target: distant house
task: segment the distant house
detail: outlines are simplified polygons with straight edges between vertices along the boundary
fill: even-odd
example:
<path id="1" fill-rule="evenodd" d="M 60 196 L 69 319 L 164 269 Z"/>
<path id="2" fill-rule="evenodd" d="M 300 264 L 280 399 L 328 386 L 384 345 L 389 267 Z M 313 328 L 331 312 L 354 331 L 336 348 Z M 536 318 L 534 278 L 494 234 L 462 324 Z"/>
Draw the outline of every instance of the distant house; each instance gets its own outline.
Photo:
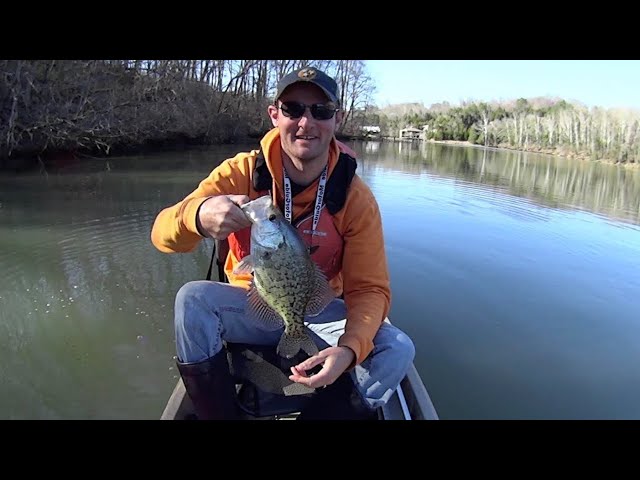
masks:
<path id="1" fill-rule="evenodd" d="M 361 129 L 364 135 L 368 137 L 376 137 L 380 135 L 381 130 L 379 126 L 362 126 Z"/>
<path id="2" fill-rule="evenodd" d="M 404 128 L 399 131 L 399 138 L 402 140 L 416 140 L 414 139 L 426 140 L 427 138 L 429 127 L 430 126 L 426 125 L 421 128 L 412 127 L 412 126 Z"/>
<path id="3" fill-rule="evenodd" d="M 399 138 L 402 139 L 412 140 L 415 139 L 420 139 L 423 132 L 423 130 L 413 127 L 406 127 L 408 128 L 401 129 L 399 132 Z"/>

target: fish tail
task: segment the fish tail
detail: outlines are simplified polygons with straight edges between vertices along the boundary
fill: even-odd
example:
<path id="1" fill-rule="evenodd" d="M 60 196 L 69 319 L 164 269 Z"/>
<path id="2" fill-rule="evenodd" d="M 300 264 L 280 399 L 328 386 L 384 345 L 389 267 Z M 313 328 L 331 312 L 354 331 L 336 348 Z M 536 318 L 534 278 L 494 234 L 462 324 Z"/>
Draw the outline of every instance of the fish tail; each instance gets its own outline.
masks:
<path id="1" fill-rule="evenodd" d="M 277 354 L 288 359 L 289 359 L 296 355 L 301 349 L 310 356 L 312 356 L 318 353 L 318 348 L 310 336 L 303 330 L 294 333 L 296 334 L 289 333 L 285 330 L 282 335 L 277 348 Z"/>

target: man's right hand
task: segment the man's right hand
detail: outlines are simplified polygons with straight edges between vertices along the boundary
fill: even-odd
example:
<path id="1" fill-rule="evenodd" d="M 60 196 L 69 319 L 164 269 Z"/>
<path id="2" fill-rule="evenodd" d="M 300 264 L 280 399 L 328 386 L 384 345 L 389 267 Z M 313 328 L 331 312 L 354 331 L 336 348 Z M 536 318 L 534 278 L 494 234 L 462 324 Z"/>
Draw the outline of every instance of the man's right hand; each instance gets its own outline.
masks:
<path id="1" fill-rule="evenodd" d="M 235 232 L 251 225 L 251 223 L 239 206 L 250 201 L 249 197 L 245 195 L 221 195 L 211 197 L 201 204 L 198 213 L 197 223 L 198 229 L 209 237 L 218 240 L 226 239 L 230 233 Z"/>

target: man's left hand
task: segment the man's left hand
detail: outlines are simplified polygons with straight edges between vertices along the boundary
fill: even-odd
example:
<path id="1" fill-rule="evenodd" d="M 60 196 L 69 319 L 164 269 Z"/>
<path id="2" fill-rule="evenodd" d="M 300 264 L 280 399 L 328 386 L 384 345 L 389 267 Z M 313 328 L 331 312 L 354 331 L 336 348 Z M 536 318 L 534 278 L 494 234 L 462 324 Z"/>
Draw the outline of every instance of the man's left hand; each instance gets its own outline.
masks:
<path id="1" fill-rule="evenodd" d="M 292 374 L 288 378 L 295 382 L 303 384 L 311 388 L 319 388 L 333 383 L 348 367 L 353 361 L 355 357 L 354 351 L 347 347 L 338 346 L 325 348 L 317 354 L 309 358 L 295 366 L 291 367 Z M 321 369 L 316 375 L 308 376 L 306 372 L 319 364 L 323 364 Z"/>

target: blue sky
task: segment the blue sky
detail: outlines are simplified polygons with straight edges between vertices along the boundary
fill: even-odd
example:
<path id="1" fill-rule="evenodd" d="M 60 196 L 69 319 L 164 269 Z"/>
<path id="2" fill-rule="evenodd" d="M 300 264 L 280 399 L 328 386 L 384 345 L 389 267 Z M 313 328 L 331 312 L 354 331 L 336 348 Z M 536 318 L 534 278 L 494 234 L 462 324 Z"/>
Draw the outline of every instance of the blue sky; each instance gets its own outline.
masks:
<path id="1" fill-rule="evenodd" d="M 389 104 L 412 102 L 422 102 L 427 106 L 447 100 L 451 105 L 458 105 L 464 100 L 484 101 L 539 97 L 544 96 L 559 97 L 569 101 L 578 101 L 588 106 L 598 106 L 606 108 L 627 108 L 640 109 L 640 60 L 366 60 L 367 68 L 379 91 L 373 97 L 379 107 Z"/>

